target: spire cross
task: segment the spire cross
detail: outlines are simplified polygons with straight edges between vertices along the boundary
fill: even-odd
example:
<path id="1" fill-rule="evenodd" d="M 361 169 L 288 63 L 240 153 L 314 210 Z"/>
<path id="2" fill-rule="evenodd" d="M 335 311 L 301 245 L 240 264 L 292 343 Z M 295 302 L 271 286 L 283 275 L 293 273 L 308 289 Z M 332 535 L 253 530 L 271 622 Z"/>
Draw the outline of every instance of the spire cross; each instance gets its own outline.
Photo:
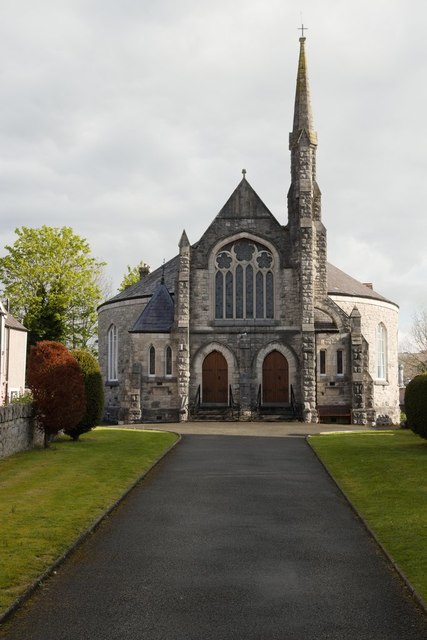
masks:
<path id="1" fill-rule="evenodd" d="M 299 29 L 298 27 L 298 30 L 301 30 L 302 34 L 301 34 L 303 38 L 304 36 L 304 31 L 306 31 L 309 29 L 306 27 L 304 27 L 303 23 L 302 25 Z"/>

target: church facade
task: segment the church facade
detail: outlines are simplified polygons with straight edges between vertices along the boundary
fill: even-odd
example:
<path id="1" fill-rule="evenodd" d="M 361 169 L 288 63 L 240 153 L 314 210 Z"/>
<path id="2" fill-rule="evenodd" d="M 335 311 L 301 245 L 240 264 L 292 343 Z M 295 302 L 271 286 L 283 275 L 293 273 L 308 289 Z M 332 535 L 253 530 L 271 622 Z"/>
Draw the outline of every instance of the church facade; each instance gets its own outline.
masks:
<path id="1" fill-rule="evenodd" d="M 106 389 L 105 419 L 116 422 L 152 422 L 186 420 L 209 414 L 244 420 L 292 416 L 307 421 L 344 421 L 359 424 L 399 422 L 398 367 L 398 306 L 374 291 L 372 285 L 361 283 L 327 262 L 327 238 L 321 215 L 321 193 L 316 180 L 317 135 L 314 129 L 306 64 L 305 38 L 300 38 L 293 130 L 288 138 L 291 156 L 291 181 L 288 197 L 288 225 L 281 225 L 246 180 L 245 171 L 239 185 L 198 242 L 190 244 L 185 230 L 180 238 L 178 255 L 99 307 L 99 358 Z"/>

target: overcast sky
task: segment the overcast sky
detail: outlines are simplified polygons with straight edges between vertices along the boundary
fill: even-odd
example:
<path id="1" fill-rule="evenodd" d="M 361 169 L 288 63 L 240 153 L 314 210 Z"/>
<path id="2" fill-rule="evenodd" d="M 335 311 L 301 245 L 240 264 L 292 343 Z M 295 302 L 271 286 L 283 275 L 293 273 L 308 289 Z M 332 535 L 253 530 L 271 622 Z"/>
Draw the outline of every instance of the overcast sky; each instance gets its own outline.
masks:
<path id="1" fill-rule="evenodd" d="M 287 223 L 286 196 L 290 178 L 288 134 L 291 129 L 301 21 L 308 27 L 306 46 L 315 125 L 318 135 L 318 182 L 323 194 L 323 220 L 328 230 L 328 260 L 362 282 L 373 282 L 376 290 L 401 306 L 401 338 L 408 334 L 414 313 L 427 305 L 426 196 L 427 177 L 426 122 L 427 107 L 426 2 L 417 0 L 214 0 L 0 0 L 0 250 L 15 240 L 15 226 L 70 226 L 89 241 L 94 255 L 108 263 L 107 274 L 114 294 L 127 267 L 143 260 L 154 268 L 175 255 L 183 227 L 192 243 L 196 242 L 237 186 L 245 167 L 248 181 L 279 221 Z"/>

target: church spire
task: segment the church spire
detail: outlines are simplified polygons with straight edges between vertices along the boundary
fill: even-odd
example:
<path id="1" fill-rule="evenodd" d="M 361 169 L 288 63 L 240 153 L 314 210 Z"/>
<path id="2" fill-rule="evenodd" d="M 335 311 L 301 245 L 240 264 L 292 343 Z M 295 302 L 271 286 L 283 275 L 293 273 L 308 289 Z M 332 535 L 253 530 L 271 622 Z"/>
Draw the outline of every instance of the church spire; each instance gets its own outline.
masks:
<path id="1" fill-rule="evenodd" d="M 290 149 L 292 149 L 299 141 L 304 131 L 310 143 L 317 146 L 317 135 L 314 129 L 312 112 L 310 91 L 307 68 L 305 48 L 306 37 L 299 37 L 300 47 L 296 89 L 293 126 L 293 130 L 290 136 Z"/>

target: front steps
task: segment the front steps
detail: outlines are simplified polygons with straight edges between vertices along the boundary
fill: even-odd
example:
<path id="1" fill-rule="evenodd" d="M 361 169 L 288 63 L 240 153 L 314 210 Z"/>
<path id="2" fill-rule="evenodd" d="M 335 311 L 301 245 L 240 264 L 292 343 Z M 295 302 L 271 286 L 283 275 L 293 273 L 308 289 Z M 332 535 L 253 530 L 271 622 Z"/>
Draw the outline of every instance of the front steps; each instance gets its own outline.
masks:
<path id="1" fill-rule="evenodd" d="M 200 421 L 200 422 L 209 421 L 213 422 L 230 421 L 239 421 L 239 409 L 235 407 L 225 406 L 216 406 L 200 405 L 199 407 L 193 408 L 190 412 L 189 420 L 193 422 Z"/>
<path id="2" fill-rule="evenodd" d="M 207 405 L 200 405 L 199 407 L 193 408 L 190 412 L 189 420 L 193 422 L 214 422 L 229 421 L 227 422 L 238 421 L 248 418 L 243 418 L 238 407 Z M 295 416 L 291 406 L 262 406 L 254 410 L 248 420 L 264 422 L 293 422 L 299 420 Z"/>
<path id="3" fill-rule="evenodd" d="M 292 422 L 297 421 L 297 419 L 291 407 L 292 406 L 261 406 L 256 413 L 254 419 L 264 422 L 275 422 L 279 421 L 288 422 Z"/>

